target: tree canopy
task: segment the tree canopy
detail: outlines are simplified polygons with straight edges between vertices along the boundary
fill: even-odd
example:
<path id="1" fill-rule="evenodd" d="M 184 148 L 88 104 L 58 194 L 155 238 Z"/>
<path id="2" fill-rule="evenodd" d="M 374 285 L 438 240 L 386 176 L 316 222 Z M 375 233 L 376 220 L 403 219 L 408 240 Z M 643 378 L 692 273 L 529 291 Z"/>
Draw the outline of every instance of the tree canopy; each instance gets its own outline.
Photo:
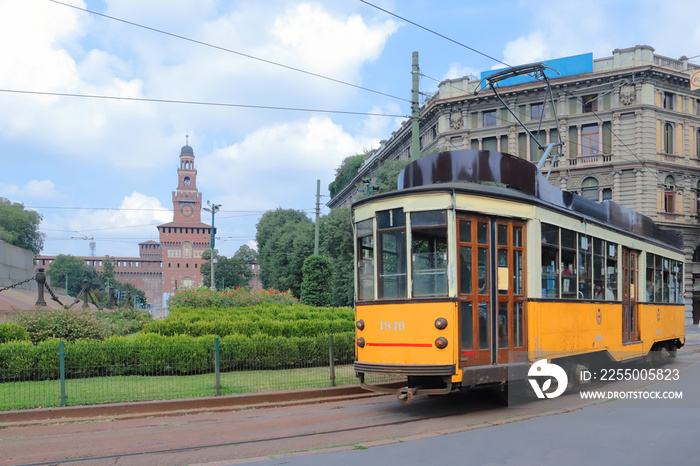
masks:
<path id="1" fill-rule="evenodd" d="M 43 247 L 45 235 L 38 230 L 43 216 L 33 210 L 25 210 L 24 204 L 18 203 L 14 203 L 5 198 L 0 197 L 0 240 L 4 241 L 9 244 L 31 251 L 36 255 L 40 254 Z"/>
<path id="2" fill-rule="evenodd" d="M 230 258 L 219 255 L 215 256 L 217 260 L 214 267 L 215 281 L 215 286 L 224 288 L 231 287 L 246 287 L 252 277 L 252 272 L 250 266 L 251 263 L 257 260 L 257 253 L 246 245 L 242 245 L 234 255 Z M 211 254 L 211 250 L 207 250 L 202 253 L 202 258 L 205 262 L 201 268 L 204 284 L 208 286 L 211 282 L 211 265 L 210 260 Z"/>
<path id="3" fill-rule="evenodd" d="M 265 287 L 275 288 L 283 291 L 290 290 L 295 297 L 299 297 L 302 279 L 302 268 L 304 260 L 313 253 L 314 241 L 314 224 L 303 212 L 290 209 L 278 209 L 264 213 L 257 225 L 256 239 L 258 244 L 258 259 L 261 269 L 261 279 Z"/>

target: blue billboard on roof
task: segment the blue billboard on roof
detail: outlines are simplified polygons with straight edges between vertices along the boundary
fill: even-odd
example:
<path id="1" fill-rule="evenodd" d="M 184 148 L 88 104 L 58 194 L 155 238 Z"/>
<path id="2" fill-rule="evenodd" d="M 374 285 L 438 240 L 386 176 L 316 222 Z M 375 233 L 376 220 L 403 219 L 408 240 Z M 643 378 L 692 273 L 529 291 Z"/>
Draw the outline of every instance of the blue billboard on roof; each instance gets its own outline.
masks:
<path id="1" fill-rule="evenodd" d="M 593 53 L 588 53 L 579 55 L 542 61 L 542 63 L 556 71 L 548 70 L 544 70 L 547 77 L 551 79 L 560 77 L 593 72 Z M 536 81 L 535 77 L 528 75 L 521 75 L 504 80 L 499 83 L 500 86 L 507 86 Z M 481 78 L 482 82 L 486 77 L 509 68 L 501 68 L 498 69 L 481 72 Z"/>

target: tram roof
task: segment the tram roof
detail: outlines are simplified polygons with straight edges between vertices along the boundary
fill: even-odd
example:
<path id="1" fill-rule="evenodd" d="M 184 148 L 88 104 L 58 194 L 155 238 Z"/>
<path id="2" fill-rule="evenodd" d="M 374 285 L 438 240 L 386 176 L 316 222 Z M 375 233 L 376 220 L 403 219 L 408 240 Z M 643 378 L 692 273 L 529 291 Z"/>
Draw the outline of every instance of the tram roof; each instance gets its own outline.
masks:
<path id="1" fill-rule="evenodd" d="M 467 191 L 488 196 L 516 199 L 522 202 L 538 204 L 576 216 L 592 220 L 625 232 L 659 242 L 679 250 L 683 248 L 683 237 L 680 231 L 660 229 L 651 218 L 611 201 L 599 203 L 584 198 L 577 194 L 557 188 L 549 183 L 533 163 L 509 154 L 495 151 L 477 150 L 460 150 L 430 154 L 407 165 L 399 175 L 397 191 L 377 195 L 358 201 L 353 205 L 365 204 L 375 199 L 429 191 Z M 497 183 L 505 187 L 483 184 L 478 182 Z"/>

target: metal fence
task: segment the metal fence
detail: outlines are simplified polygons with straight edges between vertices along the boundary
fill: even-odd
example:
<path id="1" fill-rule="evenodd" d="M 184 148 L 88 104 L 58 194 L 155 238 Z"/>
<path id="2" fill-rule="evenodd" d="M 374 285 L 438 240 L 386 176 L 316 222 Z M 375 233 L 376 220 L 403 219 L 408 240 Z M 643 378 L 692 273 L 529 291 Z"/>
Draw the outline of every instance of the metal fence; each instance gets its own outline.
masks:
<path id="1" fill-rule="evenodd" d="M 44 407 L 201 397 L 344 385 L 358 383 L 353 371 L 354 343 L 352 334 L 332 337 L 287 339 L 239 340 L 218 339 L 181 342 L 140 342 L 136 343 L 84 342 L 72 343 L 48 342 L 38 345 L 26 344 L 0 345 L 0 411 Z"/>

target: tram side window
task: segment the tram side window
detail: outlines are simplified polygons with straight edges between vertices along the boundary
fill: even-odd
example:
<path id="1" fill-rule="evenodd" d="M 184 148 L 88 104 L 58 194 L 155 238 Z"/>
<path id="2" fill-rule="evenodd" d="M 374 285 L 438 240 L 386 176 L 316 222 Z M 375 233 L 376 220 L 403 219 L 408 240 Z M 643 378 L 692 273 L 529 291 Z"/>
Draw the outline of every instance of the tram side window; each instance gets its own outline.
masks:
<path id="1" fill-rule="evenodd" d="M 428 297 L 447 296 L 448 292 L 447 273 L 447 228 L 446 211 L 431 211 L 429 212 L 419 212 L 411 214 L 411 249 L 413 280 L 413 297 Z"/>
<path id="2" fill-rule="evenodd" d="M 377 232 L 379 268 L 378 287 L 378 298 L 383 299 L 406 298 L 407 279 L 405 215 L 403 208 L 377 212 Z"/>
<path id="3" fill-rule="evenodd" d="M 559 297 L 559 229 L 560 228 L 546 224 L 541 224 L 542 253 L 542 298 L 555 298 Z"/>
<path id="4" fill-rule="evenodd" d="M 678 261 L 673 260 L 654 254 L 648 253 L 647 258 L 646 281 L 646 297 L 648 302 L 667 303 L 681 303 L 683 299 L 682 292 L 682 263 Z"/>
<path id="5" fill-rule="evenodd" d="M 565 229 L 561 229 L 561 255 L 562 271 L 561 298 L 578 298 L 578 288 L 576 260 L 576 233 L 570 230 Z"/>
<path id="6" fill-rule="evenodd" d="M 615 300 L 617 295 L 617 245 L 584 234 L 542 223 L 542 298 L 555 298 L 607 300 Z"/>
<path id="7" fill-rule="evenodd" d="M 674 303 L 682 303 L 683 301 L 682 285 L 683 275 L 683 265 L 681 261 L 670 260 L 670 280 L 669 284 L 670 292 L 669 302 Z"/>
<path id="8" fill-rule="evenodd" d="M 618 276 L 617 267 L 617 254 L 618 248 L 616 244 L 608 243 L 604 243 L 604 248 L 606 252 L 606 278 L 605 291 L 607 300 L 616 300 L 618 291 L 617 276 Z"/>
<path id="9" fill-rule="evenodd" d="M 356 223 L 356 229 L 357 241 L 358 261 L 357 265 L 358 269 L 358 300 L 369 300 L 374 299 L 374 258 L 373 229 L 373 218 Z"/>
<path id="10" fill-rule="evenodd" d="M 593 289 L 591 285 L 592 277 L 592 250 L 593 246 L 591 237 L 583 235 L 579 235 L 578 260 L 578 298 L 583 299 L 591 299 Z"/>

